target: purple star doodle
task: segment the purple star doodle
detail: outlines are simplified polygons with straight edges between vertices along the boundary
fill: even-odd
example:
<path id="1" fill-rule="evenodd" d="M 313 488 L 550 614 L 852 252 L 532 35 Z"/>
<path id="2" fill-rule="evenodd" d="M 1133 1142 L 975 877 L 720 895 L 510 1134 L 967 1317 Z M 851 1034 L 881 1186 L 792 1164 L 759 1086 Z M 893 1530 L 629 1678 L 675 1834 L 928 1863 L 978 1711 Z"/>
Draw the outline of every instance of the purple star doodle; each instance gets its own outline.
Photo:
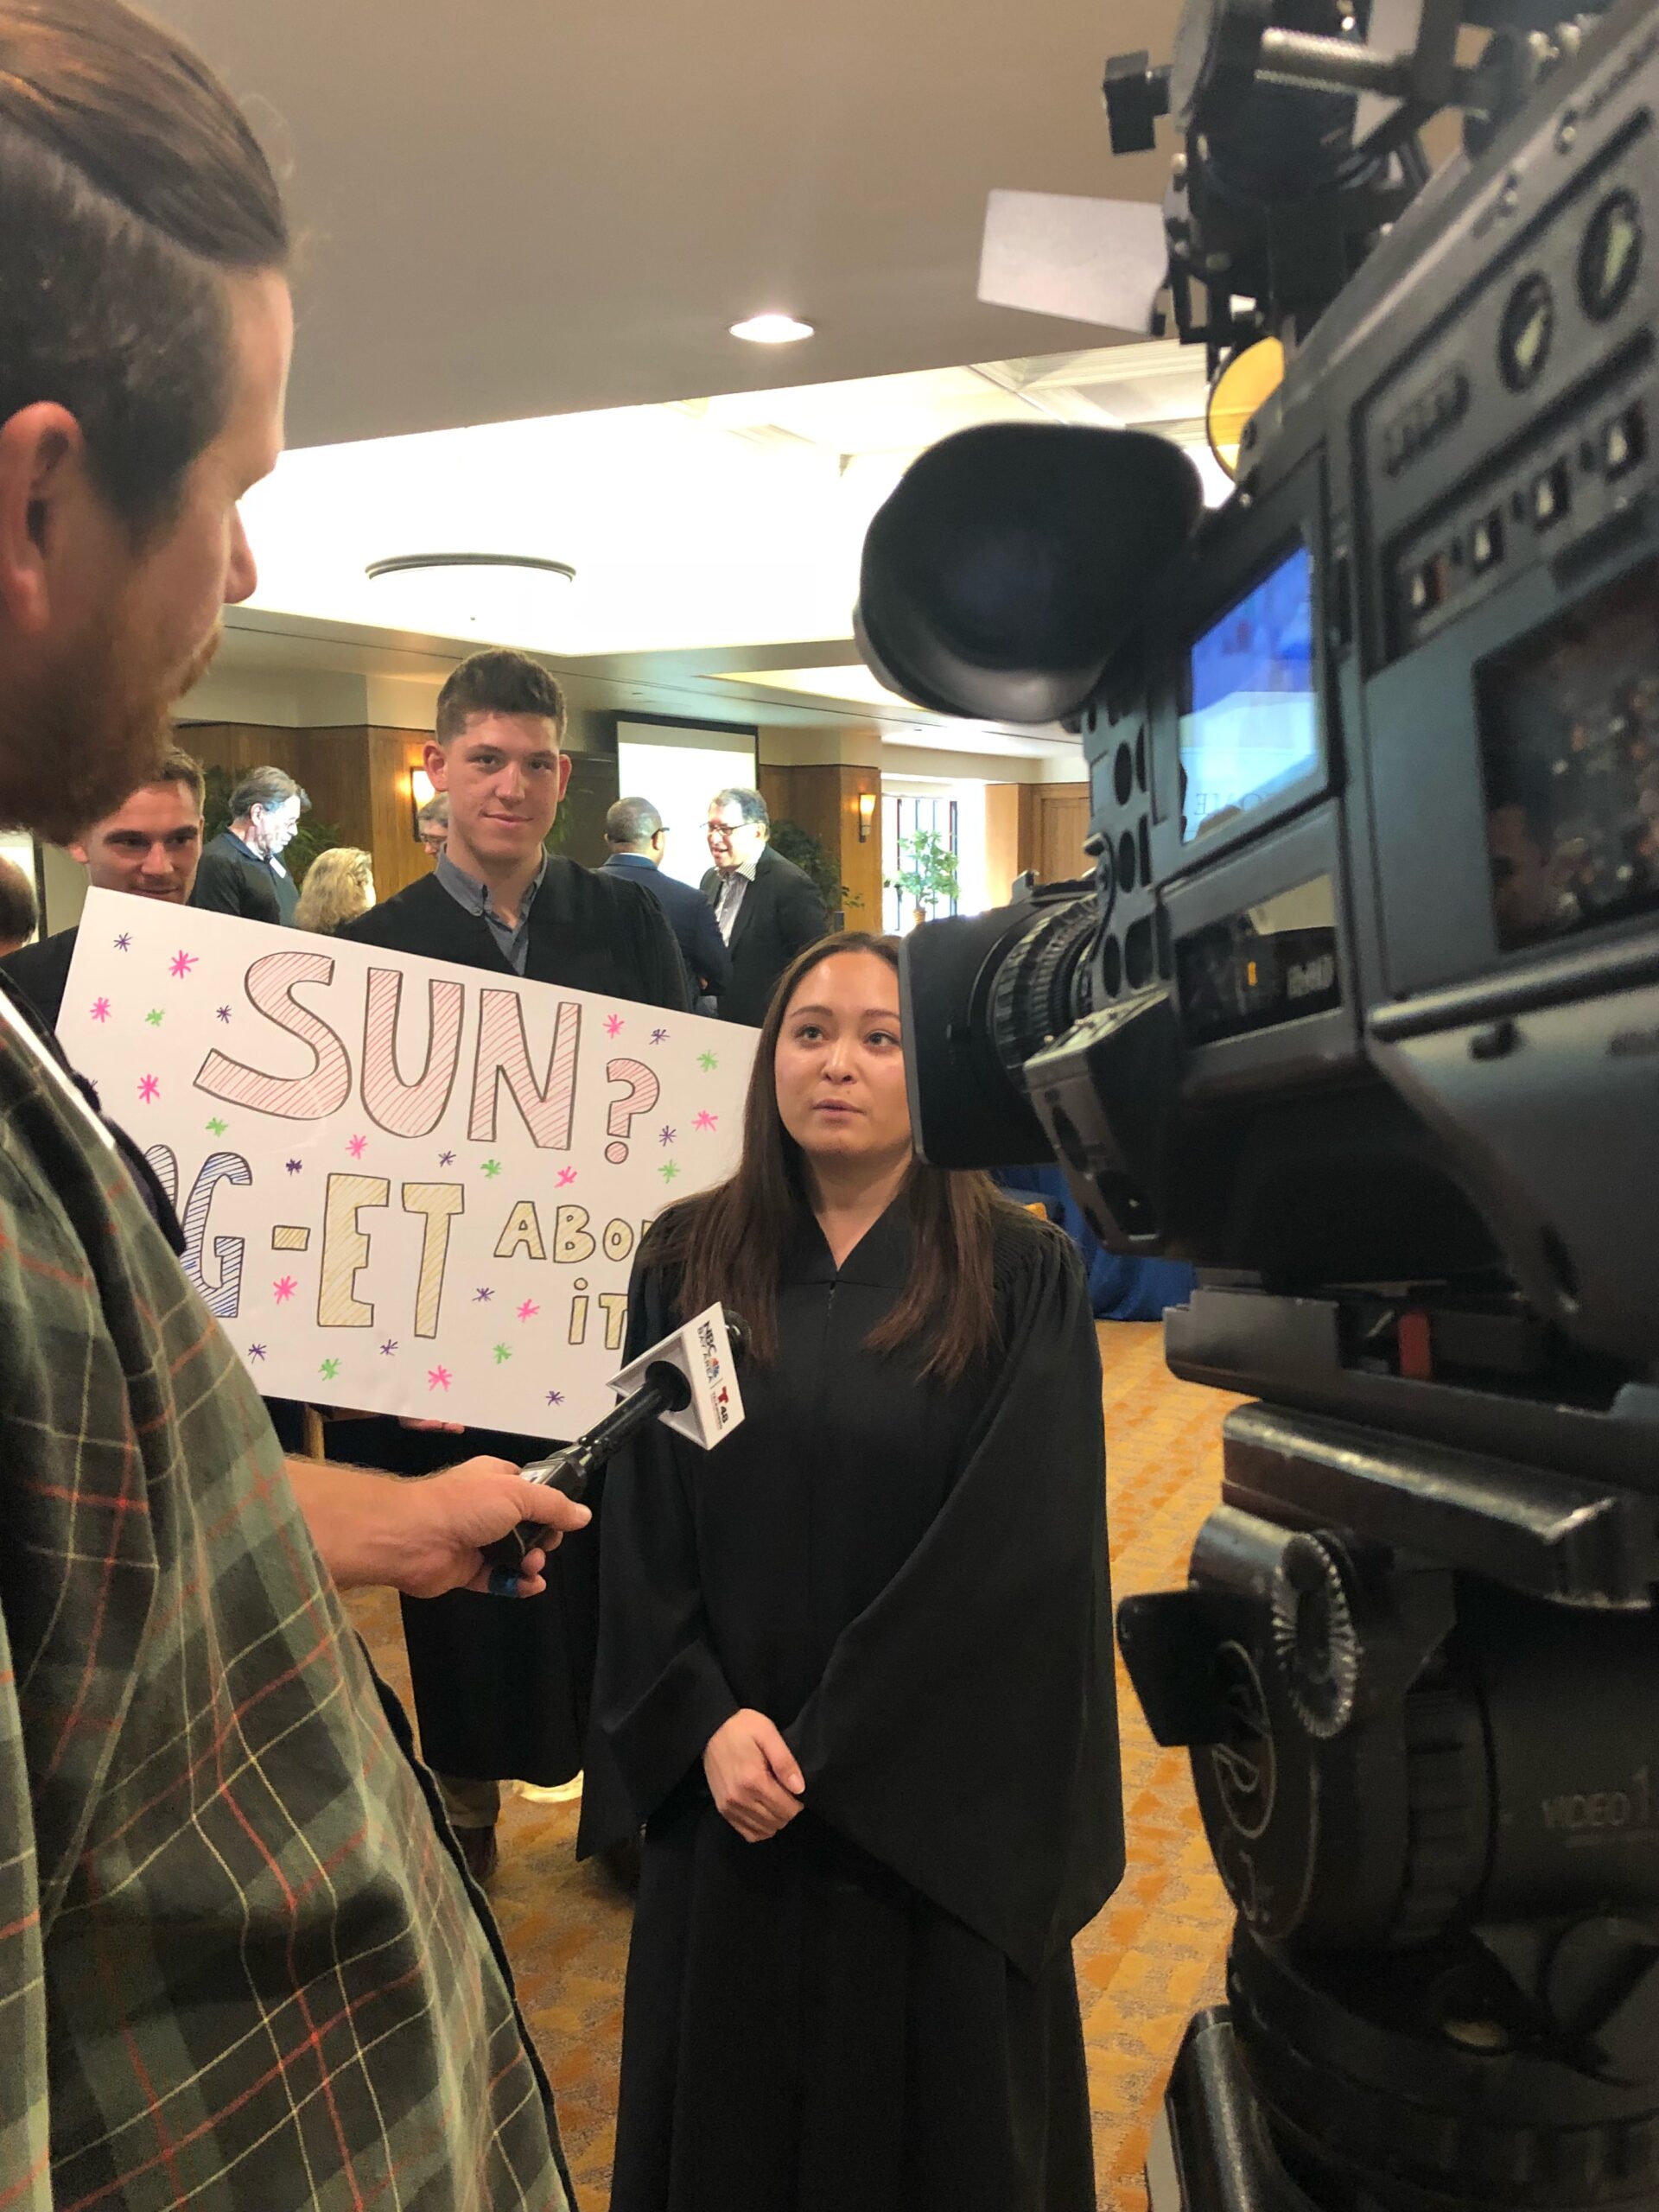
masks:
<path id="1" fill-rule="evenodd" d="M 677 1141 L 677 1130 L 672 1127 L 665 1124 L 659 1132 L 658 1141 L 661 1145 L 666 1147 Z"/>
<path id="2" fill-rule="evenodd" d="M 232 1018 L 232 1007 L 228 1005 L 225 1005 L 216 1008 L 216 1015 L 218 1020 L 222 1022 L 228 1023 Z"/>
<path id="3" fill-rule="evenodd" d="M 286 1172 L 291 1175 L 301 1172 L 302 1164 L 298 1158 L 291 1158 L 285 1162 Z"/>
<path id="4" fill-rule="evenodd" d="M 651 1040 L 653 1045 L 658 1045 L 667 1041 L 670 1033 L 664 1028 L 658 1027 L 652 1032 Z"/>
<path id="5" fill-rule="evenodd" d="M 447 1166 L 454 1163 L 455 1155 L 453 1150 L 446 1150 L 440 1154 L 439 1166 Z"/>
<path id="6" fill-rule="evenodd" d="M 113 941 L 114 949 L 124 952 L 130 949 L 132 940 L 130 933 L 124 931 L 117 936 Z"/>
<path id="7" fill-rule="evenodd" d="M 381 1356 L 387 1357 L 394 1355 L 397 1349 L 397 1340 L 388 1340 L 380 1346 Z"/>
<path id="8" fill-rule="evenodd" d="M 249 1346 L 249 1357 L 252 1359 L 263 1361 L 266 1356 L 266 1347 L 261 1344 L 255 1344 Z"/>
<path id="9" fill-rule="evenodd" d="M 545 1393 L 546 1403 L 550 1406 L 561 1405 L 563 1402 L 563 1394 L 556 1389 L 550 1389 Z"/>
<path id="10" fill-rule="evenodd" d="M 480 1287 L 475 1290 L 474 1302 L 487 1303 L 493 1299 L 493 1292 L 491 1287 Z"/>

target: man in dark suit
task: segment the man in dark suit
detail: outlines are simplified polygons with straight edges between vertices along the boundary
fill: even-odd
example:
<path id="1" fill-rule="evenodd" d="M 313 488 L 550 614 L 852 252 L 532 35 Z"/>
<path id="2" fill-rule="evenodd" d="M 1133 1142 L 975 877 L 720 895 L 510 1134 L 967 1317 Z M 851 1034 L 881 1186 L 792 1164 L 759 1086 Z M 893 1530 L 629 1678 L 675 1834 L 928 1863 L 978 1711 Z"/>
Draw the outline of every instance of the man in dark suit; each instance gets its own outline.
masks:
<path id="1" fill-rule="evenodd" d="M 690 976 L 694 999 L 715 999 L 731 986 L 731 961 L 709 900 L 701 892 L 661 872 L 667 835 L 658 810 L 642 797 L 620 798 L 607 812 L 606 836 L 611 851 L 603 872 L 625 874 L 646 889 L 661 905 L 677 938 Z"/>
<path id="2" fill-rule="evenodd" d="M 543 849 L 572 767 L 561 746 L 567 715 L 560 686 L 539 664 L 516 651 L 484 651 L 454 670 L 438 696 L 435 739 L 425 747 L 425 769 L 450 804 L 447 845 L 433 872 L 341 929 L 342 938 L 685 1012 L 690 1004 L 684 964 L 661 905 L 626 874 L 592 871 Z M 575 1548 L 555 1554 L 542 1596 L 507 1606 L 465 1591 L 434 1599 L 404 1599 L 404 1622 L 424 1758 L 435 1770 L 469 1867 L 481 1882 L 494 1870 L 500 1780 L 512 1777 L 546 1786 L 567 1782 L 582 1765 L 597 1621 L 597 1534 L 584 1530 Z M 448 1435 L 412 1433 L 391 1419 L 330 1423 L 330 1447 L 359 1462 L 417 1475 L 486 1449 L 522 1464 L 546 1452 L 550 1440 L 486 1431 Z"/>
<path id="3" fill-rule="evenodd" d="M 86 869 L 90 888 L 105 889 L 177 905 L 188 903 L 202 850 L 204 780 L 201 767 L 191 756 L 175 746 L 168 749 L 157 779 L 139 786 L 116 810 L 92 825 L 67 849 Z M 69 928 L 10 954 L 0 965 L 31 1002 L 48 1027 L 56 1027 L 78 937 L 78 928 Z"/>
<path id="4" fill-rule="evenodd" d="M 773 987 L 795 955 L 828 933 L 828 915 L 823 900 L 808 875 L 769 848 L 770 814 L 759 791 L 733 786 L 716 793 L 709 805 L 706 834 L 714 866 L 703 877 L 701 888 L 714 907 L 720 932 L 731 954 L 732 984 L 719 998 L 721 1019 L 758 1027 L 763 1020 Z"/>
<path id="5" fill-rule="evenodd" d="M 245 771 L 230 796 L 231 823 L 203 851 L 189 903 L 202 909 L 238 915 L 273 925 L 291 926 L 298 897 L 297 887 L 280 858 L 296 832 L 302 814 L 309 810 L 309 797 L 291 776 L 272 765 Z"/>

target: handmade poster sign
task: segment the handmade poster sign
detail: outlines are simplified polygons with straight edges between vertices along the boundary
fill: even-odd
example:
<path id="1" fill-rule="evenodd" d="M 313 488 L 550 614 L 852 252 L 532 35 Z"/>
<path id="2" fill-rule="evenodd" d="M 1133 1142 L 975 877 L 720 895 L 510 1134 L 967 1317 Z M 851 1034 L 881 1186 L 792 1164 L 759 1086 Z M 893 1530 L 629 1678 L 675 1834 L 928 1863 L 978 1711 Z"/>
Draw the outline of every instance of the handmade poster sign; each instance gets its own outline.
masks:
<path id="1" fill-rule="evenodd" d="M 737 1163 L 744 1093 L 757 1033 L 685 1014 L 96 890 L 87 897 L 58 1030 L 67 1053 L 149 1156 L 175 1202 L 188 1241 L 184 1266 L 267 1395 L 570 1439 L 609 1412 L 624 1339 L 628 1272 L 644 1229 L 668 1201 L 722 1179 Z"/>

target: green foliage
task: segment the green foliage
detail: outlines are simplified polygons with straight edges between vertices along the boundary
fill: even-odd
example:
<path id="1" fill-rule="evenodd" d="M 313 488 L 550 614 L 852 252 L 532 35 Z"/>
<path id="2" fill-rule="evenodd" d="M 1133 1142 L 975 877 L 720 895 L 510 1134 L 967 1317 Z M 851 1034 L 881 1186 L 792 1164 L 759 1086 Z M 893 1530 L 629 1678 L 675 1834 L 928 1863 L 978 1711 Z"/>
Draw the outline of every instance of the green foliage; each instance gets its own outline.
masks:
<path id="1" fill-rule="evenodd" d="M 821 842 L 793 821 L 785 817 L 772 823 L 769 840 L 773 849 L 807 874 L 829 910 L 857 908 L 862 905 L 861 899 L 839 880 L 839 869 Z"/>
<path id="2" fill-rule="evenodd" d="M 898 841 L 899 873 L 886 880 L 887 887 L 899 891 L 916 908 L 931 910 L 955 904 L 960 895 L 957 857 L 937 830 L 919 830 Z"/>
<path id="3" fill-rule="evenodd" d="M 314 814 L 302 815 L 294 836 L 282 855 L 282 864 L 297 885 L 302 883 L 312 861 L 322 851 L 346 842 L 341 832 L 333 825 L 321 822 Z M 239 777 L 221 766 L 214 765 L 205 768 L 204 821 L 204 845 L 230 825 L 230 796 Z"/>

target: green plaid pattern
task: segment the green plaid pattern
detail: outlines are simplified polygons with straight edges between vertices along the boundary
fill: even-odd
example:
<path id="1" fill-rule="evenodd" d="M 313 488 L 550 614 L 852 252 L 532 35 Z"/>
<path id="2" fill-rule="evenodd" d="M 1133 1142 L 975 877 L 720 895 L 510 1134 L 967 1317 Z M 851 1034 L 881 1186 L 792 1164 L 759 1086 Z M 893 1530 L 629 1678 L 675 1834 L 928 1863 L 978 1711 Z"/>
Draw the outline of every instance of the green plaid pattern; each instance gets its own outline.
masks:
<path id="1" fill-rule="evenodd" d="M 563 2208 L 568 2201 L 546 2082 L 529 2046 L 493 1930 L 470 1893 L 423 1775 L 395 1738 L 402 1718 L 374 1679 L 311 1544 L 258 1396 L 148 1217 L 105 1134 L 0 998 L 0 2211 L 354 2212 Z"/>

